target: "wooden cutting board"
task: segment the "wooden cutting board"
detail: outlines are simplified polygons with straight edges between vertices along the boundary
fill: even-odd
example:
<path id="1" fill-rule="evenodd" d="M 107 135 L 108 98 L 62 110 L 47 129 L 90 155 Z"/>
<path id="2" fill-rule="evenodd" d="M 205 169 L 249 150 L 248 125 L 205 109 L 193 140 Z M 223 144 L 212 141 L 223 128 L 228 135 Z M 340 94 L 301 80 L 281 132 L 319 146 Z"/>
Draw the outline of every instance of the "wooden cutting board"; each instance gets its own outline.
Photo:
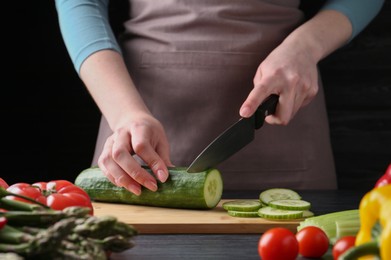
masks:
<path id="1" fill-rule="evenodd" d="M 156 207 L 132 205 L 95 202 L 93 203 L 94 211 L 94 215 L 99 216 L 108 215 L 115 216 L 119 220 L 135 227 L 140 234 L 169 234 L 194 233 L 263 233 L 267 230 L 274 227 L 285 227 L 295 232 L 300 220 L 272 221 L 261 218 L 247 218 L 231 217 L 221 206 L 226 200 L 221 200 L 216 208 L 209 210 L 176 209 Z"/>

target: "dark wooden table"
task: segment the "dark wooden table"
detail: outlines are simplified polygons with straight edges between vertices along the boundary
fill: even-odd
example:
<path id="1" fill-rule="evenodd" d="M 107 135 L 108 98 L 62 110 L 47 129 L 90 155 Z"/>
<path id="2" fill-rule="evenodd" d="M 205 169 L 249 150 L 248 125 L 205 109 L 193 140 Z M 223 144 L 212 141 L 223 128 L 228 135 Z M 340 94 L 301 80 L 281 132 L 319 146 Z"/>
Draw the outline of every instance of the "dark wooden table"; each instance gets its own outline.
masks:
<path id="1" fill-rule="evenodd" d="M 259 259 L 257 248 L 257 244 L 261 234 L 155 234 L 140 234 L 133 239 L 135 246 L 131 249 L 119 254 L 113 254 L 111 260 L 130 259 L 136 259 L 140 260 L 149 259 L 239 259 Z M 358 208 L 360 200 L 366 191 L 352 190 L 337 190 L 335 191 L 299 191 L 303 198 L 312 203 L 312 211 L 318 215 L 338 211 Z M 226 199 L 235 198 L 255 198 L 259 195 L 258 191 L 249 191 L 245 192 L 225 192 L 222 197 Z M 330 250 L 322 259 L 332 259 Z M 298 259 L 307 259 L 300 256 Z"/>

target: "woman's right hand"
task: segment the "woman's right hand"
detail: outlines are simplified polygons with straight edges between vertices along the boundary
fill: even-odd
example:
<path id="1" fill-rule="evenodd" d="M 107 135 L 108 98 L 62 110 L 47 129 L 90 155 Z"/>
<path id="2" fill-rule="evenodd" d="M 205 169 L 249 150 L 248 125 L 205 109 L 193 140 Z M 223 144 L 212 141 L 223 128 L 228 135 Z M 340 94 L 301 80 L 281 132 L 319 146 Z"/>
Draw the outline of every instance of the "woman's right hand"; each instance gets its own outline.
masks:
<path id="1" fill-rule="evenodd" d="M 125 188 L 136 195 L 141 195 L 141 185 L 153 191 L 157 191 L 157 182 L 154 177 L 141 167 L 140 163 L 132 155 L 136 155 L 144 161 L 152 170 L 159 181 L 165 182 L 169 175 L 167 167 L 172 165 L 169 156 L 169 144 L 163 127 L 159 121 L 151 115 L 146 113 L 141 114 L 128 119 L 121 124 L 106 141 L 98 162 L 99 167 L 112 183 Z"/>

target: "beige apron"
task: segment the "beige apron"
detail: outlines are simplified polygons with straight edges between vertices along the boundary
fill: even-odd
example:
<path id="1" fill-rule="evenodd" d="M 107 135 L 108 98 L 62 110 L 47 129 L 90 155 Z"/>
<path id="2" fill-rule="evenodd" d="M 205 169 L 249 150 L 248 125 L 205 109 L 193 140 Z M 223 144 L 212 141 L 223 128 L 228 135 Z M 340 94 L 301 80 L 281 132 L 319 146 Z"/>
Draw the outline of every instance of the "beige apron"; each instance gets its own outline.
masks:
<path id="1" fill-rule="evenodd" d="M 131 76 L 150 110 L 164 126 L 171 146 L 171 161 L 178 166 L 188 166 L 204 147 L 227 127 L 239 119 L 239 108 L 253 87 L 253 80 L 257 67 L 270 51 L 274 48 L 298 25 L 303 21 L 303 13 L 298 9 L 299 1 L 286 0 L 272 1 L 262 0 L 130 0 L 130 18 L 125 24 L 126 30 L 120 39 Z M 336 182 L 323 89 L 320 87 L 319 93 L 313 102 L 301 110 L 288 126 L 276 126 L 266 125 L 256 132 L 255 140 L 238 153 L 216 167 L 222 172 L 225 190 L 245 189 L 258 190 L 273 187 L 285 187 L 299 189 L 336 189 Z M 101 124 L 93 163 L 95 165 L 106 138 L 112 133 L 103 117 Z"/>

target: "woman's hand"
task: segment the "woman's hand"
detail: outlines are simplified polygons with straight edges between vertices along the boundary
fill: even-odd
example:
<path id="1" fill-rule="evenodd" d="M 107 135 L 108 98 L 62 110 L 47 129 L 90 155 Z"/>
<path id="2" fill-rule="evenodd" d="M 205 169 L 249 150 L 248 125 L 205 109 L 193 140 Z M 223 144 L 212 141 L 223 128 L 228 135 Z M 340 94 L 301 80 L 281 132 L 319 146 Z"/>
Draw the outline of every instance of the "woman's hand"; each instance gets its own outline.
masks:
<path id="1" fill-rule="evenodd" d="M 80 74 L 86 86 L 105 117 L 113 133 L 106 141 L 97 164 L 114 185 L 123 187 L 137 195 L 141 194 L 141 185 L 153 191 L 157 190 L 157 180 L 140 166 L 140 162 L 131 155 L 136 155 L 144 161 L 151 169 L 159 181 L 163 182 L 167 180 L 168 176 L 167 166 L 172 166 L 169 157 L 169 146 L 165 132 L 160 122 L 152 116 L 138 92 L 128 72 L 123 59 L 119 53 L 111 50 L 102 50 L 90 55 L 82 64 Z"/>
<path id="2" fill-rule="evenodd" d="M 309 103 L 318 92 L 318 80 L 317 63 L 307 49 L 302 49 L 298 46 L 292 46 L 288 43 L 284 42 L 269 54 L 267 58 L 262 62 L 258 68 L 253 81 L 254 87 L 240 109 L 240 114 L 243 118 L 251 116 L 262 102 L 271 94 L 279 94 L 279 102 L 274 115 L 269 116 L 265 119 L 268 123 L 286 125 L 292 119 L 299 109 Z"/>
<path id="3" fill-rule="evenodd" d="M 152 170 L 159 181 L 164 182 L 168 179 L 168 172 L 167 167 L 172 165 L 169 158 L 169 145 L 163 128 L 159 121 L 148 114 L 143 114 L 123 123 L 107 140 L 98 161 L 98 165 L 112 183 L 125 188 L 137 195 L 141 194 L 141 185 L 153 191 L 157 191 L 157 184 L 156 179 L 140 166 L 140 163 L 132 155 L 137 154 Z"/>
<path id="4" fill-rule="evenodd" d="M 313 17 L 293 31 L 277 48 L 273 50 L 263 62 L 259 66 L 254 79 L 254 88 L 244 102 L 240 110 L 241 117 L 250 117 L 256 110 L 263 100 L 272 94 L 276 94 L 280 95 L 275 114 L 269 116 L 265 119 L 267 123 L 286 125 L 294 116 L 300 108 L 308 104 L 318 92 L 318 78 L 317 63 L 329 54 L 347 42 L 352 33 L 352 26 L 348 18 L 343 14 L 337 11 L 331 10 L 322 10 Z"/>

